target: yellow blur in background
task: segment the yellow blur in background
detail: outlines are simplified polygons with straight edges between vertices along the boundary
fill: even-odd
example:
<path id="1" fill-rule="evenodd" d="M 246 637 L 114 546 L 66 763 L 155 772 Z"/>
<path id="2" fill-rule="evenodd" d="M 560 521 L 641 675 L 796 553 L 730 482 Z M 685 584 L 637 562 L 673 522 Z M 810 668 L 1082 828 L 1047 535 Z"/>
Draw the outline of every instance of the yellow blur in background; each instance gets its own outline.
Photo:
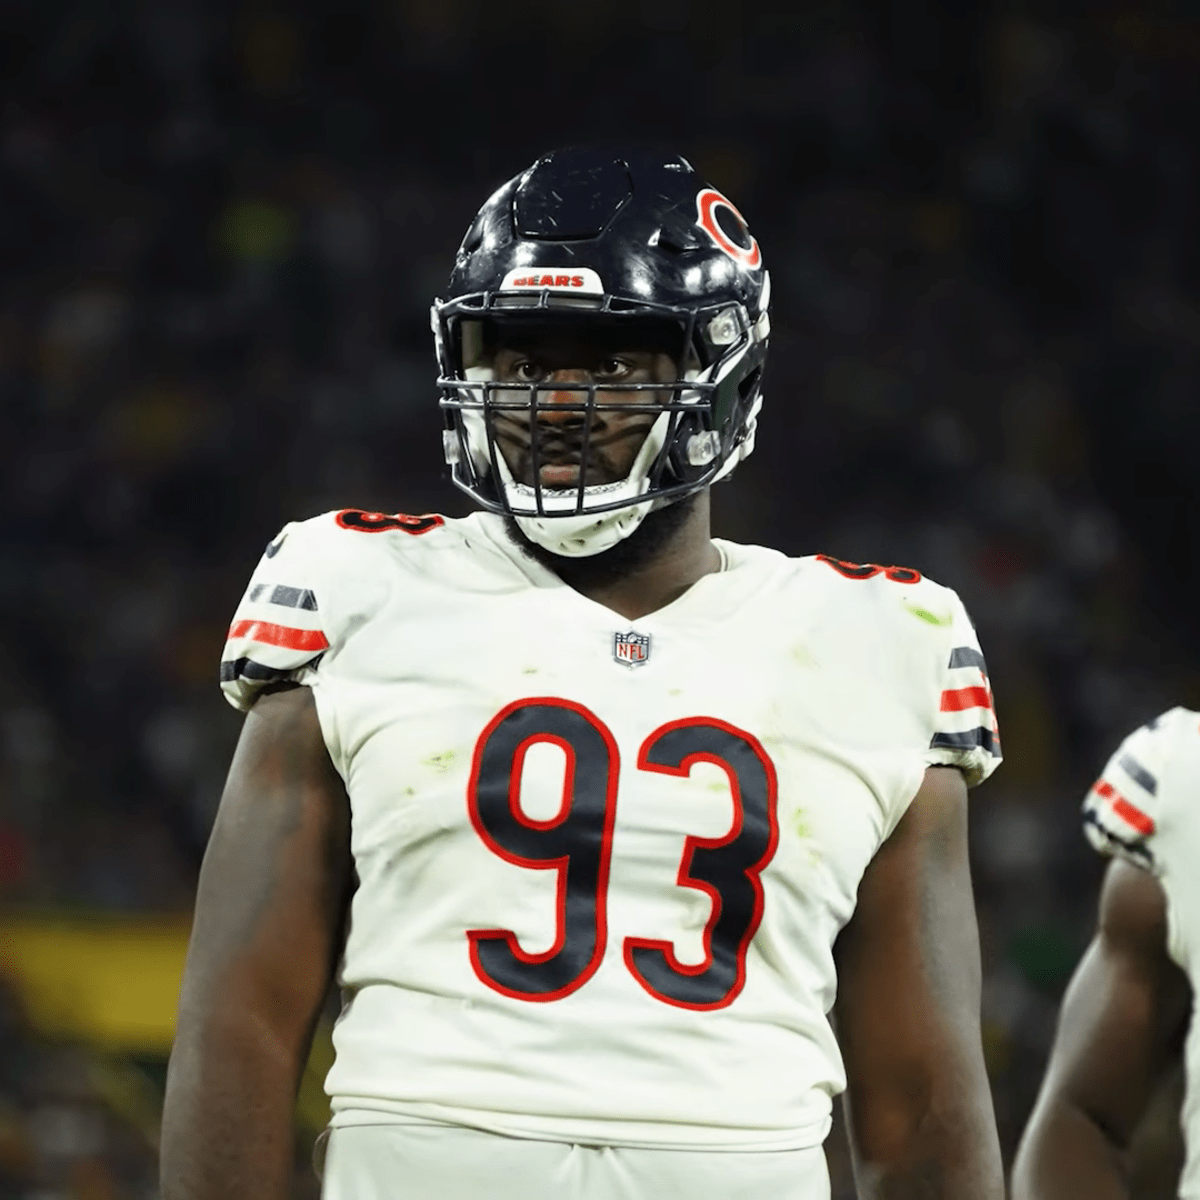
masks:
<path id="1" fill-rule="evenodd" d="M 35 1031 L 43 1037 L 83 1042 L 105 1051 L 166 1056 L 172 1044 L 178 995 L 190 926 L 184 918 L 74 918 L 34 916 L 0 917 L 0 968 L 23 1002 L 26 1017 Z"/>
<path id="2" fill-rule="evenodd" d="M 133 917 L 0 915 L 0 975 L 18 999 L 31 1032 L 42 1040 L 83 1046 L 94 1052 L 93 1067 L 96 1086 L 110 1106 L 156 1144 L 162 1096 L 159 1087 L 134 1061 L 167 1058 L 173 1042 L 177 1005 L 190 928 L 187 917 Z M 313 1136 L 325 1126 L 330 1112 L 321 1084 L 333 1058 L 330 1021 L 321 1020 L 297 1098 L 297 1119 L 303 1130 Z"/>

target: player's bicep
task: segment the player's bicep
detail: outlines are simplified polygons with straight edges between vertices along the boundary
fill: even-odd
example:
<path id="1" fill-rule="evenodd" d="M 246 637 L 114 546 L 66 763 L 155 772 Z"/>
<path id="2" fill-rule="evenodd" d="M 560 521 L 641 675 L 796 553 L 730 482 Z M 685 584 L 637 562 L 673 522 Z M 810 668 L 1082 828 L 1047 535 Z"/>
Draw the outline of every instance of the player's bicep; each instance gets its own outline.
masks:
<path id="1" fill-rule="evenodd" d="M 1161 885 L 1151 873 L 1116 860 L 1108 868 L 1102 892 L 1097 933 L 1076 970 L 1063 1001 L 1056 1038 L 1043 1090 L 1043 1103 L 1066 1102 L 1088 1116 L 1116 1145 L 1124 1145 L 1132 1132 L 1159 1077 L 1177 1053 L 1186 1030 L 1190 1009 L 1190 992 L 1186 977 L 1167 955 L 1167 901 Z"/>
<path id="2" fill-rule="evenodd" d="M 326 753 L 310 689 L 299 687 L 262 695 L 245 719 L 200 875 L 195 916 L 181 999 L 180 1023 L 201 1025 L 239 1010 L 289 1043 L 306 1040 L 308 1027 L 327 990 L 340 945 L 351 874 L 349 847 L 349 807 L 344 788 Z"/>
<path id="3" fill-rule="evenodd" d="M 836 943 L 839 979 L 836 1021 L 848 1079 L 848 1105 L 858 1155 L 866 1163 L 898 1162 L 908 1157 L 931 1125 L 959 1123 L 979 1145 L 989 1144 L 995 1135 L 979 1034 L 980 955 L 967 852 L 966 788 L 961 773 L 953 768 L 930 768 L 915 800 L 863 875 L 855 913 Z"/>

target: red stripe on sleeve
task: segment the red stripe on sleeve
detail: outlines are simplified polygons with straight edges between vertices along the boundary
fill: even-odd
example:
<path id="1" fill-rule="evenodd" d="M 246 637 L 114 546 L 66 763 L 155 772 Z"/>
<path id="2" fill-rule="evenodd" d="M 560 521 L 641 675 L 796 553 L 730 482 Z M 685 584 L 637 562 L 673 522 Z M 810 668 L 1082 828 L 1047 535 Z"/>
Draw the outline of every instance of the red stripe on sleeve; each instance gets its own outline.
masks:
<path id="1" fill-rule="evenodd" d="M 1156 827 L 1152 819 L 1128 801 L 1105 780 L 1099 780 L 1093 790 L 1101 797 L 1109 801 L 1114 813 L 1125 821 L 1138 832 L 1147 836 L 1153 833 Z"/>
<path id="2" fill-rule="evenodd" d="M 292 649 L 317 652 L 328 648 L 329 643 L 321 630 L 303 630 L 255 620 L 243 620 L 234 623 L 229 630 L 228 638 L 244 638 L 261 643 Z"/>
<path id="3" fill-rule="evenodd" d="M 975 686 L 956 689 L 944 690 L 941 696 L 940 711 L 945 712 L 956 712 L 974 708 L 984 708 L 988 709 L 992 707 L 990 694 L 987 688 Z"/>

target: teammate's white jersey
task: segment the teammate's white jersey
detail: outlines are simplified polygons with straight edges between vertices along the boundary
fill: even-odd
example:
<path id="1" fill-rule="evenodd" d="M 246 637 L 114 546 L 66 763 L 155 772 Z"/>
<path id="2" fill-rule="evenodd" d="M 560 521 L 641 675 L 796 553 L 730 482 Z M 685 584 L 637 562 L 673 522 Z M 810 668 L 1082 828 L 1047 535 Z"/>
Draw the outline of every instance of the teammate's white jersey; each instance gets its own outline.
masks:
<path id="1" fill-rule="evenodd" d="M 1200 814 L 1200 713 L 1176 707 L 1127 736 L 1084 801 L 1084 823 L 1089 840 L 1103 853 L 1119 856 L 1155 874 L 1164 889 L 1168 911 L 1168 950 L 1171 957 L 1187 974 L 1193 994 L 1193 1017 L 1187 1037 L 1185 1055 L 1185 1096 L 1182 1117 L 1187 1156 L 1179 1193 L 1184 1200 L 1200 1200 L 1200 1026 L 1195 1019 L 1195 999 L 1200 990 Z"/>
<path id="2" fill-rule="evenodd" d="M 230 701 L 245 709 L 263 683 L 286 678 L 311 686 L 330 756 L 348 785 L 358 883 L 340 976 L 346 1003 L 335 1030 L 336 1061 L 327 1079 L 336 1124 L 430 1118 L 518 1136 L 587 1143 L 736 1150 L 801 1148 L 822 1142 L 845 1074 L 828 1019 L 836 984 L 831 945 L 851 914 L 862 872 L 911 802 L 928 764 L 957 764 L 975 784 L 1000 757 L 990 691 L 975 635 L 956 594 L 907 570 L 865 567 L 718 541 L 724 565 L 661 610 L 632 622 L 580 595 L 514 547 L 496 516 L 399 518 L 349 511 L 286 526 L 259 565 L 233 623 L 221 675 Z"/>

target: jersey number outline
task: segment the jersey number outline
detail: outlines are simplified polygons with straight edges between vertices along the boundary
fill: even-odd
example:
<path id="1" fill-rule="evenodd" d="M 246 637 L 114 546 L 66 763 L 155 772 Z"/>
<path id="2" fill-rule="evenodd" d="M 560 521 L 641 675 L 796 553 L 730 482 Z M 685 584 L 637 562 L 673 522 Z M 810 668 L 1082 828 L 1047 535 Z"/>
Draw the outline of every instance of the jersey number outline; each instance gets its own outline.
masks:
<path id="1" fill-rule="evenodd" d="M 556 697 L 536 697 L 511 702 L 486 726 L 477 741 L 467 793 L 469 817 L 480 838 L 492 853 L 520 867 L 557 871 L 555 940 L 548 950 L 532 955 L 522 949 L 513 930 L 471 929 L 466 932 L 473 971 L 487 987 L 513 998 L 537 1003 L 561 999 L 582 987 L 597 971 L 607 947 L 607 889 L 616 812 L 620 754 L 612 732 L 594 713 L 578 703 Z M 696 762 L 709 762 L 726 771 L 733 803 L 733 819 L 728 833 L 717 837 L 686 836 L 675 885 L 698 890 L 710 897 L 711 911 L 702 936 L 705 955 L 698 964 L 681 963 L 670 940 L 626 937 L 622 947 L 625 965 L 643 989 L 661 1002 L 705 1012 L 729 1006 L 745 986 L 747 950 L 764 912 L 761 876 L 778 845 L 776 768 L 755 736 L 715 717 L 692 717 L 658 726 L 643 741 L 636 760 L 638 770 L 687 778 Z M 538 742 L 556 744 L 566 755 L 562 799 L 557 814 L 541 821 L 526 815 L 519 804 L 525 754 Z"/>
<path id="2" fill-rule="evenodd" d="M 906 584 L 914 584 L 921 581 L 921 573 L 911 568 L 896 566 L 888 566 L 872 563 L 860 564 L 838 559 L 824 554 L 817 554 L 815 559 L 830 566 L 846 578 L 863 580 L 871 578 L 882 573 L 886 578 L 894 582 Z"/>
<path id="3" fill-rule="evenodd" d="M 356 509 L 344 509 L 335 514 L 336 523 L 342 528 L 361 532 L 376 533 L 399 529 L 415 537 L 445 525 L 445 519 L 437 514 L 411 515 L 402 513 L 390 514 L 375 511 Z"/>

